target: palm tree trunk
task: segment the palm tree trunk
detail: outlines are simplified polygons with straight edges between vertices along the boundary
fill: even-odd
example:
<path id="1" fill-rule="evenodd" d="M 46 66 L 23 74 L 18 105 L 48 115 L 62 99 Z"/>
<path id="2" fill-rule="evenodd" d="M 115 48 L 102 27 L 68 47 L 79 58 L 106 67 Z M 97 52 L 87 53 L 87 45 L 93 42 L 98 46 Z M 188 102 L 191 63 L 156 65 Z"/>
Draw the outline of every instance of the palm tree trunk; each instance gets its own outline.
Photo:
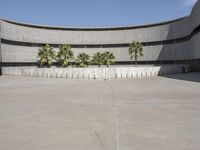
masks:
<path id="1" fill-rule="evenodd" d="M 49 68 L 49 63 L 48 54 L 46 54 L 47 61 L 45 66 L 48 68 Z"/>
<path id="2" fill-rule="evenodd" d="M 137 56 L 135 56 L 135 65 L 137 68 Z"/>

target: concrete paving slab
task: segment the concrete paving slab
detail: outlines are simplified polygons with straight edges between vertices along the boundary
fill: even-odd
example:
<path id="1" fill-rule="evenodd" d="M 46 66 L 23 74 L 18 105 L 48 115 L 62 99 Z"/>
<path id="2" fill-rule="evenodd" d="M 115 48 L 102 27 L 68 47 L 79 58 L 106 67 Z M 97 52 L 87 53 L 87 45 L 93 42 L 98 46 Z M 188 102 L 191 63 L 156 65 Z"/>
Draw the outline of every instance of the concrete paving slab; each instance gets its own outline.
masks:
<path id="1" fill-rule="evenodd" d="M 0 149 L 5 150 L 64 150 L 68 149 L 73 150 L 159 150 L 198 150 L 200 145 L 200 73 L 190 73 L 188 74 L 172 75 L 168 76 L 143 79 L 103 80 L 61 79 L 6 76 L 0 76 Z"/>

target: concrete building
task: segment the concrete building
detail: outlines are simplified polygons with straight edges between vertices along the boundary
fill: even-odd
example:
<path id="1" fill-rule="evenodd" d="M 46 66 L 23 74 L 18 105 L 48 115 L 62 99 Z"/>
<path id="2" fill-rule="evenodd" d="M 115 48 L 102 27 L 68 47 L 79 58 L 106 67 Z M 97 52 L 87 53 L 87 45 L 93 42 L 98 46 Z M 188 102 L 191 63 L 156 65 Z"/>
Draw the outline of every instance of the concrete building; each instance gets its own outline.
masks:
<path id="1" fill-rule="evenodd" d="M 2 19 L 0 19 L 0 58 L 1 66 L 26 66 L 37 65 L 37 55 L 39 47 L 46 43 L 50 44 L 57 49 L 59 44 L 63 44 L 66 43 L 71 44 L 73 51 L 77 54 L 81 52 L 86 52 L 91 55 L 98 51 L 110 51 L 115 54 L 117 63 L 129 63 L 130 59 L 128 52 L 129 43 L 135 40 L 143 43 L 144 47 L 144 56 L 138 62 L 142 64 L 159 64 L 190 63 L 194 70 L 198 70 L 200 63 L 200 2 L 198 1 L 194 7 L 190 15 L 176 20 L 154 24 L 139 26 L 120 27 L 102 28 L 73 28 L 65 27 L 45 26 L 21 23 Z"/>

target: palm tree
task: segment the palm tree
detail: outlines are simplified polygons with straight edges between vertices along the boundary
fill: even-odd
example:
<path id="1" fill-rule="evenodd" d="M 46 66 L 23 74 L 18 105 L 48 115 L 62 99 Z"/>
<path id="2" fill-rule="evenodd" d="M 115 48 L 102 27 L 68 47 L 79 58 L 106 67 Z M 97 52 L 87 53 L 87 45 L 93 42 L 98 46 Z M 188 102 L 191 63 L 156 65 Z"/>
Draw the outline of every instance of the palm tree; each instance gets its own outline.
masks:
<path id="1" fill-rule="evenodd" d="M 38 62 L 40 66 L 50 67 L 51 66 L 53 61 L 56 57 L 56 53 L 53 48 L 54 47 L 49 46 L 49 44 L 44 44 L 46 45 L 42 46 L 43 47 L 39 49 L 38 56 Z"/>
<path id="2" fill-rule="evenodd" d="M 92 58 L 92 63 L 99 66 L 99 68 L 101 64 L 102 66 L 103 62 L 102 53 L 100 52 L 98 52 L 94 54 Z"/>
<path id="3" fill-rule="evenodd" d="M 90 63 L 90 56 L 88 54 L 84 53 L 79 53 L 79 55 L 77 57 L 76 61 L 78 66 L 81 67 L 87 67 Z"/>
<path id="4" fill-rule="evenodd" d="M 59 48 L 59 52 L 57 54 L 57 60 L 60 66 L 65 67 L 69 64 L 69 62 L 73 60 L 74 58 L 74 54 L 72 50 L 71 51 L 71 46 L 68 44 L 62 44 L 64 45 L 60 45 Z"/>
<path id="5" fill-rule="evenodd" d="M 107 66 L 115 63 L 115 58 L 114 54 L 108 51 L 104 52 L 102 54 L 102 61 L 104 65 L 108 65 L 106 66 L 109 67 Z"/>
<path id="6" fill-rule="evenodd" d="M 130 57 L 132 61 L 134 57 L 135 61 L 135 64 L 137 68 L 137 62 L 138 58 L 143 56 L 143 46 L 140 42 L 134 41 L 130 44 L 128 52 L 130 56 Z"/>

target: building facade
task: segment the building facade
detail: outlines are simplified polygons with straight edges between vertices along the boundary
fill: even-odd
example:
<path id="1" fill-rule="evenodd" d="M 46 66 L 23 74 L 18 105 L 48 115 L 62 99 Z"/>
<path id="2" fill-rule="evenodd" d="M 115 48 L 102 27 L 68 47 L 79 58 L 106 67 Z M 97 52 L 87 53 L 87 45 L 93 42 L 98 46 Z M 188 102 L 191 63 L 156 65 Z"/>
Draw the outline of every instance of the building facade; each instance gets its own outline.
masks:
<path id="1" fill-rule="evenodd" d="M 26 66 L 37 65 L 37 58 L 38 50 L 42 45 L 47 43 L 52 45 L 56 49 L 58 49 L 58 45 L 67 43 L 71 45 L 76 55 L 81 52 L 85 52 L 92 55 L 98 51 L 112 51 L 116 57 L 116 62 L 123 64 L 131 62 L 128 53 L 129 44 L 133 41 L 140 41 L 144 46 L 144 56 L 139 61 L 139 63 L 144 64 L 189 63 L 193 66 L 193 69 L 197 70 L 199 65 L 200 55 L 200 2 L 198 1 L 194 7 L 190 15 L 186 17 L 171 21 L 155 24 L 139 26 L 103 28 L 71 28 L 65 27 L 45 26 L 21 23 L 2 19 L 0 19 L 0 58 L 1 66 L 5 67 L 8 66 Z"/>

